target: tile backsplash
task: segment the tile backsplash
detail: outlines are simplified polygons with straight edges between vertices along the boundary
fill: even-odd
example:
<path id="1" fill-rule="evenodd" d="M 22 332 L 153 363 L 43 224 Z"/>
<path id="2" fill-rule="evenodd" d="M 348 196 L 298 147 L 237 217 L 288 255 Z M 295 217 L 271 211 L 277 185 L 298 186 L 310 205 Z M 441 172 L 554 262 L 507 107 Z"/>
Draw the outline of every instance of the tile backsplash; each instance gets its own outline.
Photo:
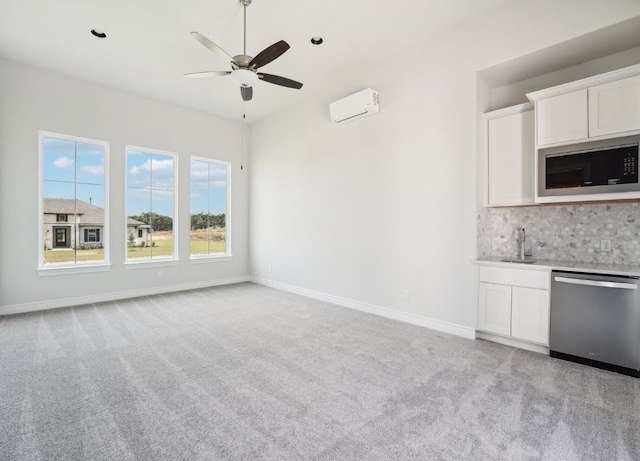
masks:
<path id="1" fill-rule="evenodd" d="M 524 207 L 492 208 L 480 207 L 478 211 L 478 257 L 513 257 L 519 255 L 518 228 L 526 228 L 526 247 L 531 253 L 532 258 L 569 261 L 640 265 L 640 202 L 625 203 L 528 206 Z M 601 251 L 601 240 L 611 240 L 611 251 Z"/>

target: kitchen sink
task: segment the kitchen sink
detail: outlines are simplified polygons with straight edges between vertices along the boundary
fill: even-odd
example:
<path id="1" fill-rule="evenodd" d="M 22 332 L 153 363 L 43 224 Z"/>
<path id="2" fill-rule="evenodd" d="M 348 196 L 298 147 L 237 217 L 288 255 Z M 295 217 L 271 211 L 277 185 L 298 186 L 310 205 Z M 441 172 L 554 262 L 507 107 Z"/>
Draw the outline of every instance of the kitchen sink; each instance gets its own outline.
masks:
<path id="1" fill-rule="evenodd" d="M 531 259 L 510 258 L 506 258 L 501 260 L 502 262 L 517 263 L 528 264 L 532 264 L 536 262 L 535 260 Z"/>

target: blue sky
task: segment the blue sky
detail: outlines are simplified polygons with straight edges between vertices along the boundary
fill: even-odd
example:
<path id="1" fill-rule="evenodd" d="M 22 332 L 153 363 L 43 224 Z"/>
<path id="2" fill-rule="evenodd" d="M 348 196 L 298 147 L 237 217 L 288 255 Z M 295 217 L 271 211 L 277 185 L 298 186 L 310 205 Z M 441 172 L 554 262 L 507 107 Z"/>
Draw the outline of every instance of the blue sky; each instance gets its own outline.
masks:
<path id="1" fill-rule="evenodd" d="M 219 214 L 226 213 L 226 195 L 227 169 L 226 165 L 204 161 L 192 160 L 191 165 L 191 206 L 190 204 L 191 214 L 204 213 Z"/>
<path id="2" fill-rule="evenodd" d="M 150 211 L 165 216 L 174 217 L 173 197 L 174 193 L 174 172 L 175 158 L 170 155 L 157 154 L 132 150 L 127 150 L 127 216 L 136 216 Z"/>
<path id="3" fill-rule="evenodd" d="M 92 203 L 97 206 L 104 207 L 105 189 L 105 147 L 100 145 L 84 143 L 44 137 L 43 142 L 43 158 L 44 198 L 52 198 L 77 199 Z"/>
<path id="4" fill-rule="evenodd" d="M 104 208 L 105 182 L 105 147 L 101 145 L 85 143 L 45 137 L 43 141 L 43 160 L 44 198 L 79 199 Z M 173 217 L 174 177 L 175 157 L 168 155 L 130 150 L 127 153 L 127 215 L 132 216 L 151 211 L 163 215 Z M 207 161 L 192 160 L 190 175 L 190 206 L 192 214 L 203 213 L 219 214 L 226 213 L 226 197 L 227 169 L 226 165 Z"/>

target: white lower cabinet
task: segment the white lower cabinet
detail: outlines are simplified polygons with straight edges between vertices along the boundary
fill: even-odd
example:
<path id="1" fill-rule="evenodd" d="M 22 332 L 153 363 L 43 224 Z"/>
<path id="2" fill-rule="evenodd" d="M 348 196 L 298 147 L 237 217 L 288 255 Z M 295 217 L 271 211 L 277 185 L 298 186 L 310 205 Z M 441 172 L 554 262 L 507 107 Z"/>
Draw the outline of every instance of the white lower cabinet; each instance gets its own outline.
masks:
<path id="1" fill-rule="evenodd" d="M 479 286 L 479 304 L 478 329 L 489 332 L 505 335 L 511 335 L 511 307 L 512 287 L 508 286 L 481 282 Z"/>
<path id="2" fill-rule="evenodd" d="M 512 287 L 511 314 L 511 336 L 515 338 L 548 345 L 549 333 L 550 307 L 550 292 L 546 290 L 520 287 Z"/>
<path id="3" fill-rule="evenodd" d="M 479 285 L 478 330 L 547 346 L 549 337 L 550 289 L 550 272 L 546 271 L 479 266 Z"/>

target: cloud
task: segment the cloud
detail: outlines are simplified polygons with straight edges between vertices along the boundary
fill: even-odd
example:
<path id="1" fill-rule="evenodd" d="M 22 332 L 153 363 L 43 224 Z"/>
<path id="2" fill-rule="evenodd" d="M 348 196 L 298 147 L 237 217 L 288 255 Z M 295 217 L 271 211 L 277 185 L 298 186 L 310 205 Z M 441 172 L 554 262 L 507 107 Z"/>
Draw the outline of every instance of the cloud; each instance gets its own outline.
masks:
<path id="1" fill-rule="evenodd" d="M 170 190 L 173 189 L 174 159 L 168 159 L 164 160 L 158 159 L 150 159 L 138 165 L 134 165 L 128 169 L 128 183 L 129 187 L 148 187 L 150 175 L 153 177 L 153 188 L 166 189 Z"/>
<path id="2" fill-rule="evenodd" d="M 59 157 L 54 160 L 53 165 L 57 168 L 62 168 L 66 169 L 69 168 L 73 168 L 74 164 L 74 160 L 73 158 L 65 157 Z"/>
<path id="3" fill-rule="evenodd" d="M 194 161 L 191 164 L 191 182 L 192 188 L 203 191 L 207 190 L 211 187 L 220 188 L 226 187 L 227 181 L 227 169 L 226 165 L 217 164 L 212 162 Z"/>
<path id="4" fill-rule="evenodd" d="M 91 176 L 103 176 L 104 174 L 104 165 L 87 165 L 82 167 L 81 166 L 81 171 Z"/>

